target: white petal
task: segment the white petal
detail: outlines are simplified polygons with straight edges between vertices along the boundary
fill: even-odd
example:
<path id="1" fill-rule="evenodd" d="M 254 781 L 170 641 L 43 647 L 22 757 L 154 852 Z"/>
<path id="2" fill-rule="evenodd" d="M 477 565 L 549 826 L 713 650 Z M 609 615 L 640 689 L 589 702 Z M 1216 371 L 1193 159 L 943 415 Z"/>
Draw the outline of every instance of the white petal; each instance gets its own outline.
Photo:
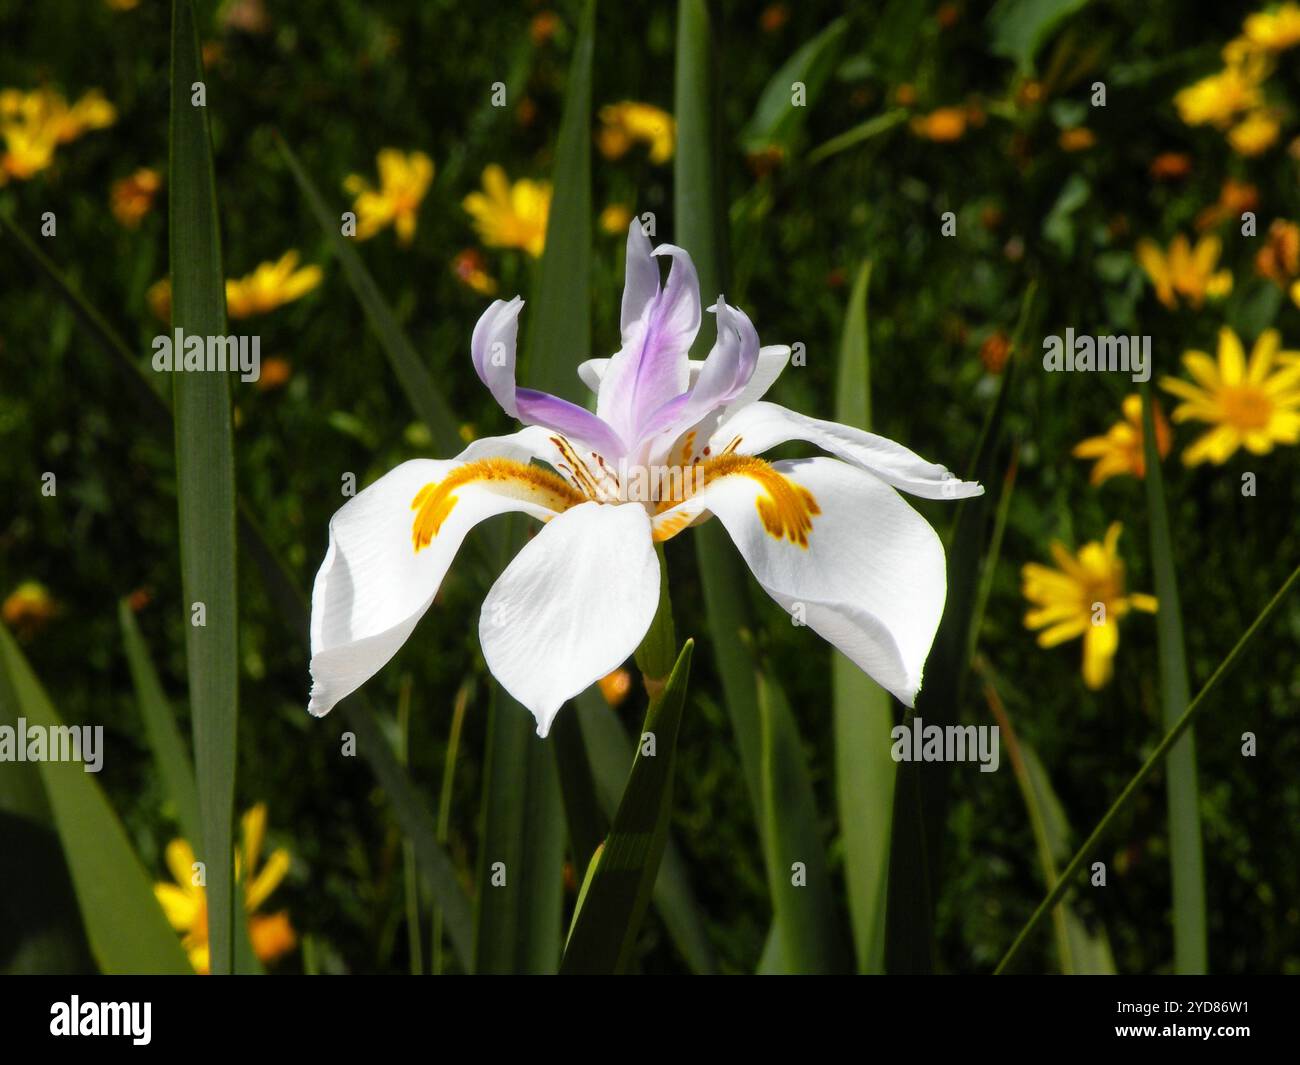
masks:
<path id="1" fill-rule="evenodd" d="M 479 628 L 481 645 L 488 667 L 509 693 L 535 715 L 538 734 L 544 737 L 561 705 L 619 666 L 635 651 L 654 617 L 659 595 L 659 568 L 645 508 L 636 504 L 604 505 L 588 501 L 556 517 L 524 547 L 497 580 L 483 605 Z"/>
<path id="2" fill-rule="evenodd" d="M 752 376 L 743 391 L 729 404 L 724 412 L 722 421 L 726 420 L 743 408 L 760 399 L 776 381 L 789 361 L 791 349 L 784 345 L 771 345 L 760 348 L 757 365 Z"/>
<path id="3" fill-rule="evenodd" d="M 766 593 L 828 641 L 910 707 L 921 684 L 923 667 L 942 614 L 946 593 L 944 549 L 932 528 L 898 493 L 872 474 L 833 459 L 821 457 L 774 463 L 770 468 L 810 492 L 820 513 L 812 513 L 806 547 L 771 532 L 757 507 L 772 500 L 761 480 L 741 474 L 718 477 L 693 498 L 655 518 L 656 531 L 673 531 L 706 509 L 718 516 Z"/>
<path id="4" fill-rule="evenodd" d="M 595 395 L 599 392 L 600 383 L 604 376 L 610 362 L 610 358 L 593 358 L 580 363 L 577 369 L 578 375 L 583 384 Z"/>
<path id="5" fill-rule="evenodd" d="M 545 493 L 522 491 L 507 482 L 468 482 L 456 488 L 443 522 L 429 543 L 417 551 L 413 541 L 415 496 L 427 485 L 436 484 L 466 463 L 459 461 L 412 460 L 396 467 L 345 504 L 330 521 L 330 544 L 313 586 L 311 626 L 311 672 L 313 680 L 309 711 L 319 717 L 376 673 L 398 651 L 430 605 L 464 537 L 473 526 L 488 517 L 508 511 L 522 511 L 540 519 L 552 517 L 559 509 L 544 504 Z M 480 458 L 489 441 L 478 441 L 466 452 Z M 499 438 L 496 443 L 509 453 L 512 438 Z"/>
<path id="6" fill-rule="evenodd" d="M 983 487 L 977 483 L 960 481 L 943 465 L 928 462 L 896 441 L 839 423 L 807 417 L 772 403 L 756 401 L 721 424 L 712 435 L 709 443 L 714 454 L 721 452 L 738 436 L 741 442 L 735 449 L 739 454 L 757 455 L 791 439 L 807 441 L 854 465 L 870 471 L 889 484 L 916 496 L 937 499 L 955 499 L 983 494 Z"/>

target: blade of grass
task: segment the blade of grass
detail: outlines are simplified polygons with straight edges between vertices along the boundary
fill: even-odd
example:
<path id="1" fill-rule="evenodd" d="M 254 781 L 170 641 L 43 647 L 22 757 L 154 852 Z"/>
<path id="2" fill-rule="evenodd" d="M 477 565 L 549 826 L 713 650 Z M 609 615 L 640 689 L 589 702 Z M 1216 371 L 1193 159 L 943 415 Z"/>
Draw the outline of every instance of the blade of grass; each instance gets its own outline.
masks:
<path id="1" fill-rule="evenodd" d="M 200 831 L 199 803 L 193 767 L 186 746 L 178 728 L 173 710 L 164 693 L 149 653 L 127 599 L 119 600 L 119 621 L 122 629 L 126 655 L 151 751 L 169 799 L 175 808 L 177 822 L 184 837 L 190 840 L 198 839 Z"/>
<path id="2" fill-rule="evenodd" d="M 857 970 L 862 973 L 883 973 L 885 913 L 894 782 L 897 766 L 889 754 L 894 715 L 891 696 L 837 650 L 832 656 L 833 726 L 835 750 L 836 791 Z M 836 394 L 835 421 L 871 430 L 870 371 L 867 297 L 872 263 L 864 260 L 855 280 L 841 337 Z"/>
<path id="3" fill-rule="evenodd" d="M 1170 754 L 1166 774 L 1172 880 L 1175 971 L 1180 974 L 1204 974 L 1207 970 L 1207 945 L 1204 873 L 1197 778 L 1194 730 L 1190 729 Z M 1190 690 L 1177 579 L 1160 456 L 1157 451 L 1149 383 L 1139 384 L 1143 413 L 1143 439 L 1152 562 L 1155 578 L 1155 592 L 1159 605 L 1156 620 L 1163 727 L 1172 728 L 1190 697 Z"/>
<path id="4" fill-rule="evenodd" d="M 828 865 L 820 832 L 807 763 L 785 694 L 761 672 L 757 680 L 762 737 L 764 816 L 771 857 L 766 866 L 780 944 L 781 972 L 800 974 L 847 972 L 849 965 L 844 938 L 838 924 Z"/>
<path id="5" fill-rule="evenodd" d="M 654 737 L 653 757 L 644 745 L 639 748 L 609 834 L 591 867 L 581 904 L 575 915 L 560 970 L 564 974 L 599 974 L 625 972 L 631 960 L 637 935 L 652 892 L 668 833 L 677 741 L 690 669 L 694 641 L 686 641 L 661 695 L 650 703 L 642 733 Z"/>
<path id="6" fill-rule="evenodd" d="M 988 669 L 980 665 L 986 703 L 998 727 L 1028 814 L 1036 851 L 1046 887 L 1050 891 L 1059 879 L 1057 863 L 1068 855 L 1069 826 L 1045 768 L 1033 750 L 1019 739 Z M 1108 966 L 1099 963 L 1110 955 L 1105 935 L 1090 936 L 1067 902 L 1062 900 L 1052 911 L 1058 958 L 1063 975 L 1114 973 L 1113 963 Z"/>
<path id="7" fill-rule="evenodd" d="M 807 160 L 808 165 L 814 165 L 859 144 L 879 136 L 906 120 L 908 112 L 901 108 L 882 113 L 826 141 L 808 153 Z"/>
<path id="8" fill-rule="evenodd" d="M 94 777 L 81 762 L 41 760 L 37 764 L 65 855 L 91 949 L 102 972 L 109 974 L 193 974 L 188 960 L 154 896 L 151 880 L 140 863 L 121 824 Z M 4 627 L 0 625 L 0 662 L 8 681 L 0 690 L 13 693 L 17 714 L 49 735 L 65 727 L 20 649 Z"/>
<path id="9" fill-rule="evenodd" d="M 358 693 L 342 705 L 341 711 L 358 736 L 358 749 L 389 798 L 401 828 L 415 843 L 421 870 L 445 914 L 448 936 L 464 969 L 471 972 L 473 957 L 473 930 L 469 902 L 456 877 L 455 868 L 437 842 L 433 818 L 421 796 L 397 762 L 375 721 L 375 712 L 364 693 Z M 151 388 L 148 377 L 104 317 L 84 300 L 63 274 L 4 213 L 0 213 L 0 226 L 73 312 L 75 318 L 114 361 L 126 385 L 138 397 L 142 418 L 161 432 L 171 432 L 172 421 L 166 398 Z M 305 654 L 308 649 L 308 601 L 282 560 L 276 555 L 247 505 L 239 500 L 239 541 L 258 567 L 268 595 L 296 645 Z"/>
<path id="10" fill-rule="evenodd" d="M 1017 935 L 994 972 L 1003 973 L 1015 958 L 1028 938 L 1074 882 L 1075 878 L 1102 839 L 1142 785 L 1170 753 L 1199 716 L 1210 704 L 1210 697 L 1237 664 L 1256 635 L 1265 627 L 1300 580 L 1300 566 L 1297 566 L 1281 587 L 1248 628 L 1138 771 L 1125 787 L 1064 869 L 1056 885 L 1046 896 Z"/>
<path id="11" fill-rule="evenodd" d="M 458 690 L 454 703 L 451 727 L 446 750 L 437 817 L 436 840 L 444 848 L 448 841 L 455 772 L 464 720 L 472 691 L 472 679 L 467 679 Z M 443 951 L 443 932 L 444 916 L 442 908 L 435 902 L 431 917 L 431 972 L 435 975 L 442 975 L 445 970 Z"/>
<path id="12" fill-rule="evenodd" d="M 344 274 L 384 352 L 414 412 L 427 426 L 440 452 L 450 457 L 463 449 L 454 414 L 435 384 L 433 377 L 399 323 L 354 246 L 342 235 L 338 213 L 332 211 L 292 149 L 282 137 L 276 136 L 277 144 L 310 209 L 328 238 L 334 254 L 343 268 Z"/>
<path id="13" fill-rule="evenodd" d="M 423 946 L 420 930 L 420 895 L 414 846 L 409 838 L 402 841 L 403 861 L 403 889 L 408 948 L 409 975 L 421 975 L 423 971 L 422 950 Z M 410 714 L 413 678 L 407 673 L 401 680 L 397 710 L 398 761 L 403 769 L 409 769 Z"/>
<path id="14" fill-rule="evenodd" d="M 231 972 L 234 944 L 233 843 L 232 823 L 235 775 L 238 692 L 234 458 L 229 382 L 223 373 L 175 373 L 173 377 L 180 548 L 196 772 L 202 829 L 197 852 L 206 866 L 211 972 L 219 975 Z M 191 104 L 193 86 L 204 80 L 192 0 L 173 0 L 169 204 L 170 267 L 173 327 L 189 337 L 216 337 L 226 335 L 225 291 L 207 108 Z M 200 603 L 205 614 L 202 625 L 192 614 Z"/>

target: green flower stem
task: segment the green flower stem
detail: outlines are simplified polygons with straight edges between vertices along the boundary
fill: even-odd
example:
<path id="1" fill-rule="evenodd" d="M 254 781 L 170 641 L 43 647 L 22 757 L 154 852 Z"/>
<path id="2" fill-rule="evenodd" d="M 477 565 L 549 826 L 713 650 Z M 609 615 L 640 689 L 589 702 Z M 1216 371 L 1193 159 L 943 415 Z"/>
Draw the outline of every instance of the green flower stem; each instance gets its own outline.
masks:
<path id="1" fill-rule="evenodd" d="M 660 583 L 659 604 L 652 623 L 635 655 L 635 660 L 642 674 L 646 690 L 652 698 L 661 692 L 677 660 L 677 652 L 666 561 L 662 544 L 656 544 L 655 548 L 660 568 Z"/>

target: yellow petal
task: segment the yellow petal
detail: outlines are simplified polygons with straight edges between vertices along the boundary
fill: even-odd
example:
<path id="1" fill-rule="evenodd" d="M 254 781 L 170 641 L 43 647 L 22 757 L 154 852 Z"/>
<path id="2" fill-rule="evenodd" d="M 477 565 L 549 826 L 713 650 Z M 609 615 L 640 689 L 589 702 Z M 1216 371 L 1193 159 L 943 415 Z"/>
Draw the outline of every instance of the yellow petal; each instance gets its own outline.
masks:
<path id="1" fill-rule="evenodd" d="M 1084 635 L 1083 658 L 1083 677 L 1085 685 L 1092 690 L 1097 690 L 1105 686 L 1111 678 L 1113 657 L 1118 647 L 1118 624 L 1111 619 L 1100 625 L 1090 625 Z"/>
<path id="2" fill-rule="evenodd" d="M 1241 383 L 1245 375 L 1245 353 L 1240 340 L 1234 332 L 1227 327 L 1221 327 L 1219 334 L 1218 358 L 1222 383 L 1232 385 Z"/>
<path id="3" fill-rule="evenodd" d="M 245 909 L 250 912 L 256 910 L 276 888 L 284 878 L 290 866 L 290 857 L 287 851 L 281 848 L 272 853 L 263 867 L 247 887 L 245 893 Z"/>
<path id="4" fill-rule="evenodd" d="M 167 883 L 158 883 L 154 885 L 155 896 L 173 929 L 179 932 L 185 932 L 191 930 L 199 916 L 206 912 L 202 900 L 193 893 Z"/>

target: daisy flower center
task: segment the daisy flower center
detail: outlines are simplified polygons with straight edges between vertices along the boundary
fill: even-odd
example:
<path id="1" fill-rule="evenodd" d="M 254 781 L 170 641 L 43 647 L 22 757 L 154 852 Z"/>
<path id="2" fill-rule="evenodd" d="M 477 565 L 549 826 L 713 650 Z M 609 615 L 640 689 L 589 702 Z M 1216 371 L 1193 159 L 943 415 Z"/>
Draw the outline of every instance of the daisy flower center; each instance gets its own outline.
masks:
<path id="1" fill-rule="evenodd" d="M 1220 399 L 1224 420 L 1240 430 L 1256 430 L 1265 428 L 1269 423 L 1273 413 L 1273 403 L 1269 396 L 1261 389 L 1252 385 L 1239 385 L 1226 388 L 1221 392 Z"/>

